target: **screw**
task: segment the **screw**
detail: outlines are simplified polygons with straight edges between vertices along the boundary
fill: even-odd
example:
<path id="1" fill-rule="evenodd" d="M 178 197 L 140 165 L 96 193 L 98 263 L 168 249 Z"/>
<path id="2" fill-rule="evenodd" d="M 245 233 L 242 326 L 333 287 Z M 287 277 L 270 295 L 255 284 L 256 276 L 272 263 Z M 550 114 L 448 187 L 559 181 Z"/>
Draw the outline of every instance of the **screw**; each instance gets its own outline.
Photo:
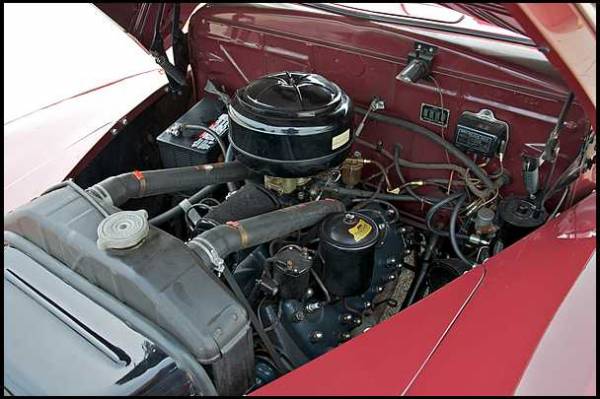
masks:
<path id="1" fill-rule="evenodd" d="M 305 316 L 303 312 L 301 311 L 297 311 L 293 316 L 293 321 L 296 322 L 300 322 L 304 320 Z"/>
<path id="2" fill-rule="evenodd" d="M 123 118 L 121 122 L 123 125 L 127 125 L 128 121 L 127 118 Z"/>
<path id="3" fill-rule="evenodd" d="M 364 308 L 366 309 L 370 309 L 372 305 L 370 301 L 365 301 L 364 304 Z"/>
<path id="4" fill-rule="evenodd" d="M 114 128 L 112 128 L 110 132 L 112 133 L 110 134 L 116 135 L 118 133 L 118 129 Z"/>
<path id="5" fill-rule="evenodd" d="M 346 332 L 344 332 L 339 334 L 339 340 L 340 342 L 344 342 L 350 339 L 351 337 L 350 333 Z"/>
<path id="6" fill-rule="evenodd" d="M 314 302 L 307 304 L 305 307 L 305 311 L 309 313 L 311 313 L 320 309 L 321 308 L 321 304 L 318 302 Z"/>
<path id="7" fill-rule="evenodd" d="M 356 326 L 360 326 L 358 325 L 362 324 L 362 319 L 359 317 L 358 317 L 353 320 L 353 321 Z"/>
<path id="8" fill-rule="evenodd" d="M 352 322 L 353 318 L 352 314 L 346 313 L 348 314 L 342 314 L 340 318 L 343 323 L 347 323 Z"/>
<path id="9" fill-rule="evenodd" d="M 387 259 L 386 263 L 388 266 L 392 266 L 396 263 L 396 259 L 393 257 Z"/>
<path id="10" fill-rule="evenodd" d="M 376 285 L 375 290 L 377 293 L 381 293 L 382 292 L 384 288 L 381 286 L 377 286 Z"/>
<path id="11" fill-rule="evenodd" d="M 324 336 L 324 334 L 320 331 L 316 330 L 311 333 L 310 338 L 311 342 L 315 343 L 321 340 Z"/>
<path id="12" fill-rule="evenodd" d="M 355 219 L 355 215 L 353 214 L 348 213 L 344 215 L 344 220 L 346 223 L 350 223 L 354 221 Z"/>

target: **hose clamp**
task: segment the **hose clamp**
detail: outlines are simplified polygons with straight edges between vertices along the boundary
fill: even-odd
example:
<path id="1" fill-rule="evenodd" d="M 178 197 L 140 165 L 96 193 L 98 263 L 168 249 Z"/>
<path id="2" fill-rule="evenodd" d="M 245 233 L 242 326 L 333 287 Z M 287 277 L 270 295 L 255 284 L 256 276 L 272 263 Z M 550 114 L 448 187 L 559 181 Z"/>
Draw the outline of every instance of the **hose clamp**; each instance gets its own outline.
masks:
<path id="1" fill-rule="evenodd" d="M 249 238 L 247 232 L 244 228 L 239 221 L 230 221 L 226 223 L 227 226 L 232 228 L 236 230 L 240 236 L 240 240 L 242 249 L 247 248 L 249 240 Z"/>
<path id="2" fill-rule="evenodd" d="M 147 186 L 145 177 L 142 171 L 136 170 L 131 174 L 138 180 L 140 186 L 140 190 L 139 195 L 141 198 L 143 196 L 146 190 L 146 186 Z"/>
<path id="3" fill-rule="evenodd" d="M 223 272 L 225 268 L 225 263 L 211 243 L 201 237 L 198 236 L 189 242 L 201 250 L 205 254 L 209 261 L 213 265 L 213 269 L 217 274 L 219 278 Z"/>

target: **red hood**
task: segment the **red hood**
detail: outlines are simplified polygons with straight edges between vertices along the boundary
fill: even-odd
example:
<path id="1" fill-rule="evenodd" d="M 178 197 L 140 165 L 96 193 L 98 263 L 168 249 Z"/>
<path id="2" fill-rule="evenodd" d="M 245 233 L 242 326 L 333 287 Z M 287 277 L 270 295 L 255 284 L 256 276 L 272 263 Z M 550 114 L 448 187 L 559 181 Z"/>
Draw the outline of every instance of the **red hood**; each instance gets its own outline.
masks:
<path id="1" fill-rule="evenodd" d="M 174 3 L 94 3 L 97 7 L 111 18 L 117 23 L 128 33 L 136 39 L 142 47 L 149 51 L 154 34 L 153 30 L 155 22 L 159 9 L 164 5 L 165 8 L 161 25 L 161 32 L 163 39 L 165 49 L 171 47 L 171 35 Z M 193 11 L 200 3 L 181 3 L 180 18 L 180 24 L 183 25 Z"/>
<path id="2" fill-rule="evenodd" d="M 135 37 L 144 48 L 149 49 L 152 41 L 154 23 L 159 9 L 163 3 L 96 3 L 96 6 L 124 28 L 126 32 Z M 441 5 L 477 19 L 518 34 L 527 36 L 525 31 L 507 8 L 500 4 L 480 3 L 439 3 Z M 173 3 L 166 3 L 161 27 L 161 31 L 166 49 L 170 46 L 170 40 L 172 24 Z M 182 26 L 194 10 L 200 3 L 181 3 L 180 23 Z M 420 16 L 411 16 L 417 19 L 428 19 L 428 15 Z M 335 3 L 343 7 L 343 3 Z M 348 4 L 348 8 L 352 8 L 352 4 Z"/>
<path id="3" fill-rule="evenodd" d="M 439 3 L 441 5 L 459 12 L 463 14 L 471 16 L 475 18 L 480 19 L 504 29 L 512 31 L 519 34 L 527 36 L 526 31 L 512 15 L 510 11 L 505 6 L 500 3 Z"/>
<path id="4" fill-rule="evenodd" d="M 589 65 L 583 65 L 575 48 L 576 43 L 595 41 L 595 16 L 593 22 L 582 15 L 581 4 L 571 3 L 554 4 L 550 3 L 541 4 L 515 3 L 505 4 L 493 3 L 441 3 L 443 6 L 517 35 L 524 36 L 544 52 L 552 64 L 562 73 L 577 97 L 583 104 L 594 128 L 596 124 L 595 112 L 595 56 L 592 61 L 593 74 Z M 97 3 L 97 7 L 118 23 L 145 48 L 149 50 L 154 34 L 154 21 L 163 3 L 113 3 L 103 4 Z M 165 48 L 170 47 L 173 15 L 173 3 L 164 3 L 164 14 L 161 24 L 161 31 Z M 181 27 L 200 3 L 181 3 L 179 22 Z M 330 5 L 318 3 L 311 6 L 330 10 Z M 565 26 L 571 38 L 566 37 L 564 29 Z M 561 27 L 558 32 L 555 28 L 558 23 Z"/>

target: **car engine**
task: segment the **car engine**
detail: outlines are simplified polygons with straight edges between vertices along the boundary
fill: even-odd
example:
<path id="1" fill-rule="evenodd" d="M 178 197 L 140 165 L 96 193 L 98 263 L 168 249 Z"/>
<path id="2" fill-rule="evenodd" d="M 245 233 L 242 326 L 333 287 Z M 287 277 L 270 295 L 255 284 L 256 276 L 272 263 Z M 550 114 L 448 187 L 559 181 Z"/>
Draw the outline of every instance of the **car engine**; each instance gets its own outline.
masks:
<path id="1" fill-rule="evenodd" d="M 536 196 L 539 190 L 534 164 L 523 164 L 531 197 L 498 199 L 498 189 L 511 180 L 502 169 L 487 172 L 466 153 L 500 161 L 507 144 L 509 126 L 488 110 L 461 116 L 454 144 L 423 128 L 415 132 L 441 145 L 464 165 L 422 163 L 402 159 L 400 145 L 391 154 L 378 143 L 363 140 L 360 135 L 366 118 L 382 118 L 375 112 L 384 105 L 375 99 L 368 110 L 357 109 L 343 89 L 323 76 L 302 72 L 281 72 L 265 76 L 237 89 L 233 96 L 206 96 L 157 137 L 163 169 L 126 172 L 83 188 L 71 181 L 63 182 L 5 217 L 5 244 L 43 264 L 45 253 L 68 269 L 118 300 L 150 325 L 156 326 L 201 364 L 208 374 L 189 372 L 224 395 L 245 394 L 352 339 L 468 271 L 545 222 L 549 214 Z M 399 168 L 453 169 L 460 178 L 407 181 Z M 175 205 L 150 216 L 148 210 L 127 208 L 128 200 L 171 195 Z M 390 160 L 390 167 L 355 150 L 357 144 Z M 432 205 L 423 218 L 397 204 Z M 353 116 L 356 110 L 365 117 L 356 127 Z M 178 367 L 185 367 L 185 357 L 178 357 Z M 430 186 L 431 191 L 416 192 L 421 186 Z"/>

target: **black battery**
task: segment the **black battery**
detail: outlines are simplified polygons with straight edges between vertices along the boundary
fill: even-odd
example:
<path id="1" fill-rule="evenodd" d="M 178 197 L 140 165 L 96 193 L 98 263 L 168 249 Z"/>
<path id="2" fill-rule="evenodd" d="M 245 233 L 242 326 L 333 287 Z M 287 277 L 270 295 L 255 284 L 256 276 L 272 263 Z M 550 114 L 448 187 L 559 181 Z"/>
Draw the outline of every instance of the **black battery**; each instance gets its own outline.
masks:
<path id="1" fill-rule="evenodd" d="M 229 123 L 225 105 L 217 99 L 208 96 L 198 102 L 156 138 L 157 140 L 162 161 L 165 168 L 190 166 L 216 162 L 221 152 L 218 142 L 208 133 L 193 127 L 198 125 L 208 127 L 215 131 L 227 145 L 227 135 Z"/>

